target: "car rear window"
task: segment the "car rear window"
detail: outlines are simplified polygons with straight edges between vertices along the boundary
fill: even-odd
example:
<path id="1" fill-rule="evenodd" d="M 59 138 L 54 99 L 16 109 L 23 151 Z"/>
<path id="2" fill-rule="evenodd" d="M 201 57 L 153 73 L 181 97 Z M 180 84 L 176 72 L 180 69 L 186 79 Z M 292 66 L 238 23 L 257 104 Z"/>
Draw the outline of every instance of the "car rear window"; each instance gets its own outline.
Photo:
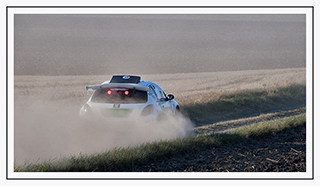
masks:
<path id="1" fill-rule="evenodd" d="M 92 102 L 103 103 L 122 104 L 129 104 L 146 103 L 148 98 L 147 96 L 147 92 L 145 91 L 136 90 L 132 89 L 114 88 L 110 88 L 106 89 L 97 89 L 94 93 L 91 100 Z"/>

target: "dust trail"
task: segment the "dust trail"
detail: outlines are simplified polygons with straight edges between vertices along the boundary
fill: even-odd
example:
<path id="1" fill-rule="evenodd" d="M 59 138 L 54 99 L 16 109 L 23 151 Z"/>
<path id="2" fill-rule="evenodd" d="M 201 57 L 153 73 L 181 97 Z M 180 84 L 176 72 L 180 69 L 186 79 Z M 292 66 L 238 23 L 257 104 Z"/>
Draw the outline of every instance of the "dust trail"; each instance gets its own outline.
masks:
<path id="1" fill-rule="evenodd" d="M 193 129 L 193 125 L 189 119 L 181 115 L 176 117 L 168 116 L 166 120 L 159 122 L 150 122 L 142 120 L 138 120 L 122 122 L 117 120 L 92 121 L 90 122 L 82 120 L 78 116 L 81 105 L 70 104 L 66 102 L 60 101 L 54 102 L 43 99 L 30 97 L 30 98 L 19 99 L 15 100 L 14 143 L 14 149 L 15 165 L 20 165 L 25 163 L 38 162 L 66 157 L 73 155 L 98 153 L 107 150 L 111 150 L 118 147 L 132 147 L 142 143 L 155 141 L 159 140 L 181 138 L 188 136 Z"/>

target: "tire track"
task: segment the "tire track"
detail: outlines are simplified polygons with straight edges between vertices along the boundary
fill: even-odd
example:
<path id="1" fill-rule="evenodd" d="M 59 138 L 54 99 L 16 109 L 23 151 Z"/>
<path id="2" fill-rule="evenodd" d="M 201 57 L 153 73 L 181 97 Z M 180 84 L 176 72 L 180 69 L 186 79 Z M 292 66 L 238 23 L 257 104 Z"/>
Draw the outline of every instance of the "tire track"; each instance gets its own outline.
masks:
<path id="1" fill-rule="evenodd" d="M 212 124 L 204 125 L 194 128 L 194 132 L 197 134 L 208 134 L 216 132 L 219 132 L 236 128 L 253 124 L 254 123 L 266 121 L 275 119 L 280 118 L 292 116 L 304 113 L 306 112 L 306 107 L 304 106 L 305 107 L 295 108 L 296 109 L 289 108 L 287 108 L 291 110 L 286 110 L 280 111 L 264 114 L 260 114 L 259 116 L 255 116 L 244 118 L 232 120 L 217 122 Z"/>

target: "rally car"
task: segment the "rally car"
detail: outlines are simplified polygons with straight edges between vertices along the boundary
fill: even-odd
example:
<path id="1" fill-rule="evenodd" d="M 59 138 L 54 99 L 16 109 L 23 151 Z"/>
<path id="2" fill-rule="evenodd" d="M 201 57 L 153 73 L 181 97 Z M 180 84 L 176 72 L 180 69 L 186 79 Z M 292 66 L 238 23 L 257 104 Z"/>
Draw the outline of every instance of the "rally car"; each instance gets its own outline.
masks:
<path id="1" fill-rule="evenodd" d="M 87 94 L 89 90 L 94 90 L 94 92 L 87 102 L 82 107 L 80 111 L 80 117 L 86 118 L 89 117 L 94 117 L 107 119 L 110 118 L 122 118 L 133 119 L 136 117 L 142 117 L 146 119 L 155 120 L 165 116 L 166 114 L 177 115 L 180 109 L 178 103 L 174 100 L 174 96 L 172 94 L 166 95 L 164 91 L 155 83 L 148 81 L 142 81 L 140 76 L 120 75 L 114 75 L 110 81 L 106 81 L 99 85 L 86 86 Z"/>

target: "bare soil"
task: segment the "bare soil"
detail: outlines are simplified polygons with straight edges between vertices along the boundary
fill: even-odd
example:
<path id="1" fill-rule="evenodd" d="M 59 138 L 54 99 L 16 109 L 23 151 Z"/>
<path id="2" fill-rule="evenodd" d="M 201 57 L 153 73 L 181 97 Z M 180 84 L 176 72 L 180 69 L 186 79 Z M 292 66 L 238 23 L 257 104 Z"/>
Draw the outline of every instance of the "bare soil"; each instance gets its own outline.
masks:
<path id="1" fill-rule="evenodd" d="M 91 75 L 116 73 L 117 74 L 130 73 L 144 74 L 148 73 L 152 74 L 177 73 L 231 71 L 249 69 L 265 69 L 306 67 L 306 18 L 304 14 L 286 15 L 265 14 L 261 15 L 221 14 L 153 14 L 145 14 L 116 15 L 112 14 L 86 15 L 65 14 L 61 15 L 45 14 L 16 14 L 14 22 L 14 45 L 15 75 Z"/>
<path id="2" fill-rule="evenodd" d="M 156 161 L 151 164 L 133 167 L 132 170 L 120 170 L 125 172 L 129 171 L 144 172 L 306 172 L 306 134 L 305 127 L 300 127 L 283 131 L 274 136 L 267 138 L 256 139 L 230 145 L 226 145 L 218 148 L 213 148 L 202 151 L 193 152 L 159 161 Z"/>

